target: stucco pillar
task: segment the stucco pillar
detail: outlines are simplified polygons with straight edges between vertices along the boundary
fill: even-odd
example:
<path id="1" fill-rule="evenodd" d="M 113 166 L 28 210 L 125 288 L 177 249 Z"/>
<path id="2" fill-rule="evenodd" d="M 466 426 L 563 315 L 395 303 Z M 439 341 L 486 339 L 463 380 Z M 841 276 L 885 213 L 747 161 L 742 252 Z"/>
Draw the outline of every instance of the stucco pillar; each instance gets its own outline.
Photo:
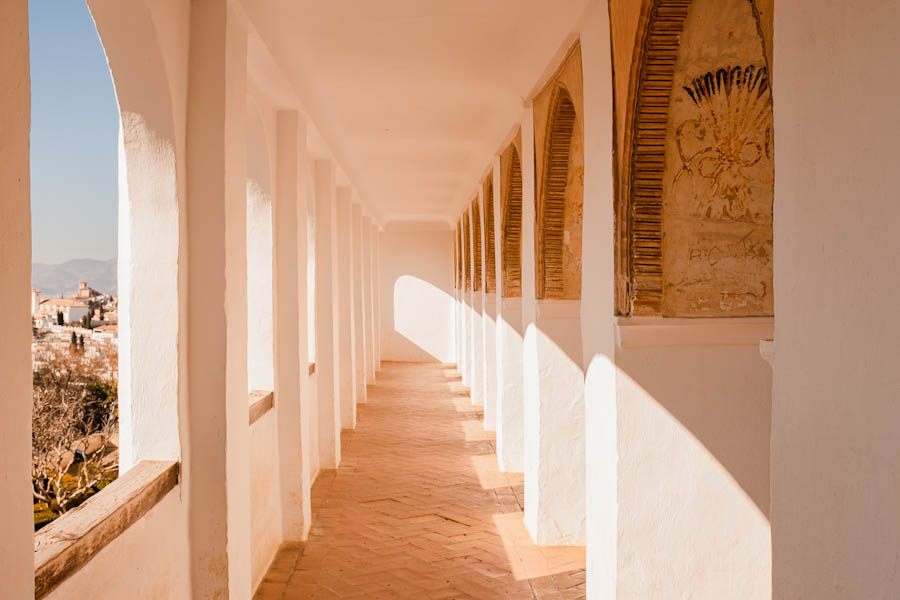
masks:
<path id="1" fill-rule="evenodd" d="M 335 317 L 335 308 L 338 267 L 336 260 L 337 248 L 337 221 L 335 195 L 335 164 L 328 160 L 318 160 L 315 164 L 316 222 L 316 310 L 317 360 L 318 432 L 320 463 L 322 468 L 335 469 L 340 461 L 340 438 L 341 422 L 339 393 L 341 372 L 338 323 Z"/>
<path id="2" fill-rule="evenodd" d="M 609 12 L 605 3 L 595 2 L 584 22 L 584 29 L 581 37 L 585 109 L 584 118 L 584 191 L 582 252 L 583 256 L 581 322 L 585 384 L 585 432 L 585 476 L 587 597 L 596 600 L 616 597 L 617 549 L 616 397 L 615 362 L 615 307 L 613 139 L 612 115 L 612 63 L 609 34 Z"/>
<path id="3" fill-rule="evenodd" d="M 362 208 L 360 204 L 353 203 L 351 213 L 351 236 L 352 250 L 351 259 L 353 283 L 354 287 L 352 296 L 354 323 L 354 338 L 353 342 L 354 360 L 354 384 L 357 404 L 367 402 L 365 353 L 366 343 L 366 328 L 365 313 L 363 309 L 364 304 L 362 240 Z"/>
<path id="4" fill-rule="evenodd" d="M 5 3 L 0 28 L 0 67 L 4 90 L 0 97 L 0 188 L 4 196 L 0 204 L 0 286 L 4 291 L 0 296 L 0 313 L 7 317 L 3 343 L 0 348 L 4 392 L 1 401 L 4 416 L 0 421 L 0 437 L 3 441 L 3 450 L 0 454 L 0 480 L 3 484 L 3 492 L 0 496 L 0 515 L 3 537 L 0 548 L 4 593 L 12 598 L 32 598 L 34 593 L 33 514 L 31 495 L 31 410 L 32 404 L 30 304 L 27 300 L 31 294 L 31 229 L 29 151 L 30 137 L 30 82 L 27 11 L 28 3 L 22 0 Z"/>
<path id="5" fill-rule="evenodd" d="M 523 322 L 526 332 L 523 354 L 525 414 L 525 524 L 535 542 L 541 545 L 575 545 L 584 543 L 584 394 L 579 300 L 535 300 L 535 195 L 533 107 L 529 106 L 523 118 L 522 135 L 523 202 L 522 229 Z"/>
<path id="6" fill-rule="evenodd" d="M 475 291 L 477 274 L 475 268 L 476 255 L 475 250 L 476 243 L 480 241 L 476 239 L 476 231 L 474 225 L 474 214 L 471 204 L 467 210 L 470 227 L 469 259 L 471 271 L 472 285 L 468 295 L 470 308 L 469 339 L 470 388 L 471 401 L 473 405 L 482 405 L 484 392 L 483 337 L 482 319 L 483 301 L 483 277 L 479 283 L 479 290 Z"/>
<path id="7" fill-rule="evenodd" d="M 373 309 L 374 313 L 373 318 L 375 330 L 374 340 L 375 344 L 375 364 L 376 372 L 381 371 L 381 355 L 382 331 L 381 308 L 381 271 L 380 238 L 381 234 L 379 226 L 373 222 L 372 238 L 373 248 L 373 297 L 374 305 Z"/>
<path id="8" fill-rule="evenodd" d="M 865 10 L 853 11 L 846 5 L 801 0 L 777 4 L 774 14 L 774 128 L 776 160 L 774 240 L 775 348 L 771 448 L 771 527 L 774 599 L 894 598 L 900 588 L 900 476 L 900 439 L 896 433 L 900 417 L 899 321 L 895 312 L 900 300 L 900 243 L 895 228 L 900 219 L 896 182 L 900 125 L 896 113 L 898 82 L 893 75 L 900 46 L 897 34 L 900 5 L 887 1 L 864 3 Z"/>
<path id="9" fill-rule="evenodd" d="M 362 233 L 361 241 L 362 245 L 362 268 L 363 284 L 362 288 L 363 294 L 363 309 L 365 316 L 366 332 L 365 358 L 366 368 L 366 384 L 375 384 L 375 347 L 374 304 L 372 278 L 373 267 L 372 252 L 372 221 L 370 217 L 364 216 L 361 223 Z"/>
<path id="10" fill-rule="evenodd" d="M 496 194 L 493 194 L 490 208 L 486 204 L 487 199 L 484 193 L 484 186 L 480 186 L 479 196 L 480 200 L 479 205 L 481 212 L 482 264 L 483 284 L 482 289 L 483 307 L 482 326 L 483 378 L 483 402 L 484 406 L 483 421 L 485 429 L 489 431 L 495 431 L 497 419 L 497 383 L 496 342 L 497 292 L 488 293 L 488 226 L 487 211 L 492 210 L 496 202 Z M 486 176 L 493 181 L 493 171 Z M 495 276 L 493 290 L 497 289 Z"/>
<path id="11" fill-rule="evenodd" d="M 300 283 L 300 241 L 301 201 L 299 191 L 301 158 L 305 153 L 305 125 L 295 111 L 279 111 L 277 115 L 276 193 L 272 203 L 273 221 L 273 301 L 275 380 L 275 407 L 278 423 L 278 460 L 281 496 L 282 532 L 285 539 L 298 541 L 304 538 L 305 526 L 309 521 L 309 497 L 304 493 L 302 481 L 308 478 L 301 455 L 305 440 L 301 425 L 301 399 L 303 374 L 301 359 L 300 326 L 306 312 L 300 306 L 302 290 Z"/>
<path id="12" fill-rule="evenodd" d="M 337 361 L 340 365 L 337 390 L 341 407 L 341 428 L 351 429 L 356 427 L 356 403 L 354 335 L 353 300 L 354 289 L 352 273 L 352 191 L 346 187 L 338 187 L 336 196 L 337 238 L 337 293 L 335 307 L 335 318 L 339 333 Z"/>
<path id="13" fill-rule="evenodd" d="M 524 417 L 522 351 L 522 297 L 503 297 L 503 201 L 508 191 L 503 187 L 500 157 L 495 157 L 493 167 L 495 254 L 497 282 L 496 327 L 496 372 L 496 437 L 498 465 L 501 472 L 522 472 L 524 468 Z"/>
<path id="14" fill-rule="evenodd" d="M 191 6 L 190 75 L 188 89 L 187 181 L 188 189 L 188 328 L 189 421 L 184 480 L 189 489 L 192 584 L 195 597 L 248 597 L 251 592 L 250 561 L 250 464 L 247 373 L 246 114 L 247 35 L 228 0 L 196 0 Z"/>
<path id="15" fill-rule="evenodd" d="M 309 221 L 310 207 L 315 206 L 314 173 L 308 156 L 306 142 L 300 144 L 299 169 L 300 187 L 299 185 L 297 220 L 298 292 L 299 332 L 297 362 L 300 373 L 300 471 L 301 475 L 299 489 L 303 523 L 302 539 L 306 539 L 311 527 L 311 509 L 310 494 L 312 482 L 312 456 L 313 430 L 317 425 L 312 419 L 314 405 L 317 401 L 317 396 L 313 396 L 308 374 L 309 362 L 309 283 L 308 276 L 309 254 Z"/>

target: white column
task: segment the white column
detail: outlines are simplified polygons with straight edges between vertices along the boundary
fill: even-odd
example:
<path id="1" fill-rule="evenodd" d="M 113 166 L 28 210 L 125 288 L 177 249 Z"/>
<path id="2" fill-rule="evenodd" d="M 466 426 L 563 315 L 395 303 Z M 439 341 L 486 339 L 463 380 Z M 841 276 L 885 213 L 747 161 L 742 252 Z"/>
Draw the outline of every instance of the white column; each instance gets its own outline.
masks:
<path id="1" fill-rule="evenodd" d="M 31 231 L 29 155 L 30 131 L 30 89 L 27 2 L 22 0 L 4 4 L 4 17 L 0 23 L 0 72 L 3 76 L 4 92 L 0 96 L 0 188 L 4 196 L 0 204 L 0 289 L 0 312 L 8 318 L 3 343 L 0 347 L 4 392 L 2 398 L 3 417 L 0 421 L 0 437 L 3 441 L 3 450 L 0 454 L 0 479 L 3 483 L 3 491 L 0 495 L 0 513 L 3 535 L 0 547 L 4 593 L 12 598 L 32 598 L 34 593 L 33 512 L 31 497 L 31 409 L 32 405 L 30 305 L 25 299 L 31 296 Z"/>
<path id="2" fill-rule="evenodd" d="M 300 239 L 301 201 L 299 191 L 301 158 L 305 153 L 305 125 L 294 111 L 280 111 L 277 115 L 276 193 L 273 202 L 273 301 L 275 381 L 275 407 L 278 425 L 278 463 L 280 483 L 282 534 L 286 540 L 299 541 L 305 537 L 305 526 L 309 521 L 309 497 L 304 492 L 302 482 L 306 477 L 301 454 L 304 438 L 301 426 L 301 396 L 303 373 L 301 363 L 300 322 L 305 316 L 305 310 L 301 310 L 300 301 L 302 287 L 300 283 Z"/>
<path id="3" fill-rule="evenodd" d="M 352 297 L 354 321 L 354 381 L 356 393 L 356 403 L 363 403 L 367 402 L 365 357 L 366 337 L 365 331 L 366 327 L 363 297 L 364 298 L 362 256 L 362 206 L 355 203 L 352 206 L 351 240 L 352 246 L 352 253 L 351 258 L 354 288 Z"/>
<path id="4" fill-rule="evenodd" d="M 490 209 L 486 204 L 487 198 L 484 192 L 485 188 L 483 184 L 479 190 L 480 200 L 482 241 L 483 305 L 482 328 L 483 376 L 483 402 L 484 406 L 483 421 L 485 429 L 489 431 L 495 431 L 497 422 L 496 331 L 497 306 L 496 277 L 493 283 L 495 292 L 488 292 L 488 238 L 489 238 L 487 213 L 496 203 L 496 195 L 492 190 L 492 200 Z M 493 181 L 493 171 L 487 176 Z M 494 237 L 495 241 L 499 238 Z"/>
<path id="5" fill-rule="evenodd" d="M 335 469 L 340 462 L 340 437 L 341 423 L 339 391 L 341 373 L 339 338 L 335 316 L 335 287 L 337 283 L 337 226 L 335 192 L 335 164 L 328 160 L 318 160 L 315 165 L 316 215 L 317 248 L 316 253 L 316 311 L 317 359 L 318 431 L 320 462 L 322 468 Z"/>
<path id="6" fill-rule="evenodd" d="M 366 384 L 375 384 L 375 337 L 372 274 L 373 269 L 372 250 L 372 219 L 366 215 L 361 222 L 362 234 L 361 240 L 362 246 L 363 306 L 366 328 L 365 362 L 366 366 Z"/>
<path id="7" fill-rule="evenodd" d="M 523 260 L 523 318 L 526 333 L 524 350 L 525 428 L 525 524 L 534 541 L 540 545 L 579 545 L 584 543 L 585 514 L 584 499 L 584 383 L 580 318 L 581 300 L 536 299 L 535 263 L 538 259 L 535 250 L 535 212 L 534 131 L 532 106 L 527 111 L 522 130 L 523 160 L 522 256 Z"/>
<path id="8" fill-rule="evenodd" d="M 247 366 L 246 217 L 246 112 L 247 34 L 227 0 L 196 0 L 191 6 L 190 75 L 188 85 L 187 203 L 188 265 L 188 328 L 189 420 L 184 479 L 189 491 L 192 582 L 195 597 L 248 597 L 251 593 L 250 560 L 250 485 Z"/>
<path id="9" fill-rule="evenodd" d="M 471 361 L 472 367 L 470 396 L 472 404 L 480 406 L 484 404 L 484 358 L 482 314 L 483 310 L 483 271 L 480 278 L 476 269 L 476 260 L 483 260 L 483 244 L 481 248 L 481 259 L 477 255 L 475 249 L 477 245 L 481 243 L 481 234 L 483 230 L 483 222 L 476 232 L 475 225 L 475 213 L 470 203 L 469 212 L 471 231 L 471 264 L 473 283 L 470 297 L 472 318 L 471 325 Z"/>
<path id="10" fill-rule="evenodd" d="M 463 266 L 464 270 L 463 309 L 465 320 L 465 361 L 466 367 L 463 377 L 464 383 L 471 391 L 474 379 L 473 324 L 474 319 L 472 285 L 474 275 L 471 271 L 472 265 L 471 221 L 469 207 L 463 212 L 463 237 L 464 261 Z M 465 232 L 466 223 L 469 228 L 469 238 L 467 243 Z M 466 275 L 467 266 L 469 270 Z"/>
<path id="11" fill-rule="evenodd" d="M 318 400 L 312 395 L 308 377 L 309 353 L 309 291 L 308 276 L 309 232 L 308 228 L 310 207 L 315 205 L 314 174 L 307 152 L 306 141 L 300 145 L 299 166 L 300 181 L 298 199 L 297 224 L 298 303 L 299 323 L 298 352 L 296 362 L 300 375 L 300 474 L 300 499 L 303 521 L 302 539 L 306 539 L 311 527 L 311 505 L 310 496 L 312 480 L 311 453 L 313 436 L 312 429 L 318 425 L 312 421 L 313 406 Z"/>
<path id="12" fill-rule="evenodd" d="M 615 325 L 614 204 L 613 157 L 612 102 L 612 61 L 609 36 L 609 13 L 605 3 L 596 2 L 585 21 L 581 39 L 584 83 L 584 161 L 583 253 L 581 322 L 585 379 L 585 480 L 587 597 L 594 600 L 616 597 L 617 529 L 616 421 Z"/>
<path id="13" fill-rule="evenodd" d="M 343 429 L 351 429 L 356 427 L 356 404 L 354 335 L 353 300 L 354 289 L 352 273 L 352 191 L 346 187 L 338 187 L 336 199 L 337 233 L 337 291 L 335 309 L 335 319 L 339 333 L 337 362 L 340 366 L 339 372 L 338 395 L 341 407 L 341 424 Z"/>
<path id="14" fill-rule="evenodd" d="M 373 223 L 372 241 L 373 243 L 373 285 L 374 315 L 373 317 L 375 329 L 374 341 L 375 343 L 375 364 L 376 372 L 381 371 L 381 356 L 382 330 L 381 307 L 381 271 L 380 238 L 381 234 L 378 225 Z"/>

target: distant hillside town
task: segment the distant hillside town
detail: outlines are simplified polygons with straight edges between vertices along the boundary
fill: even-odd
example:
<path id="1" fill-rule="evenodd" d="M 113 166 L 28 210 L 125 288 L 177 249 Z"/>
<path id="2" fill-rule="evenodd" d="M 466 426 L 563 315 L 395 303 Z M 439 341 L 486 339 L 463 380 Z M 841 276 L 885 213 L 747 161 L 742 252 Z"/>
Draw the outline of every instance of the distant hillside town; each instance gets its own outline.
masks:
<path id="1" fill-rule="evenodd" d="M 34 334 L 32 346 L 34 369 L 54 360 L 60 352 L 70 352 L 75 346 L 85 359 L 103 358 L 117 353 L 118 315 L 118 296 L 103 293 L 89 286 L 87 282 L 81 280 L 77 293 L 72 296 L 56 298 L 43 298 L 40 289 L 32 289 L 31 301 L 32 323 Z M 108 377 L 116 377 L 110 372 Z"/>

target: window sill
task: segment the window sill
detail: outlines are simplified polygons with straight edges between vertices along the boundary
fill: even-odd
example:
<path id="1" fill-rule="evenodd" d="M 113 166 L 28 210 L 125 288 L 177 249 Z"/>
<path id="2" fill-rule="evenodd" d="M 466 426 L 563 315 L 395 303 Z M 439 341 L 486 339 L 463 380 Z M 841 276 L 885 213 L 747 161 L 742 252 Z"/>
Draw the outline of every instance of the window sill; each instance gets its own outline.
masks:
<path id="1" fill-rule="evenodd" d="M 252 425 L 266 414 L 269 410 L 273 408 L 274 402 L 274 392 L 266 390 L 254 390 L 250 392 L 249 398 L 250 402 L 249 407 L 249 425 Z"/>
<path id="2" fill-rule="evenodd" d="M 35 600 L 44 598 L 64 581 L 84 566 L 106 546 L 139 520 L 157 504 L 178 484 L 179 464 L 174 461 L 142 461 L 83 504 L 63 515 L 34 535 L 35 583 Z"/>

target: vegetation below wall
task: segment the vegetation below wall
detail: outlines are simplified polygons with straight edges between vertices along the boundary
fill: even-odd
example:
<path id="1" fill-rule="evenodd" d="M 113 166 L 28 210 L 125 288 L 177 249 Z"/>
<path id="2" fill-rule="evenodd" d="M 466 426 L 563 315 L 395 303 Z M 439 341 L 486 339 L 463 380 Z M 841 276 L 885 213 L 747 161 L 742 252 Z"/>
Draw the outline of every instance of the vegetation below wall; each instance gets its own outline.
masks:
<path id="1" fill-rule="evenodd" d="M 71 350 L 40 362 L 33 372 L 32 463 L 34 522 L 36 530 L 80 504 L 116 478 L 118 473 L 118 413 L 117 380 L 109 373 L 117 373 L 117 356 L 88 358 L 74 346 Z"/>

